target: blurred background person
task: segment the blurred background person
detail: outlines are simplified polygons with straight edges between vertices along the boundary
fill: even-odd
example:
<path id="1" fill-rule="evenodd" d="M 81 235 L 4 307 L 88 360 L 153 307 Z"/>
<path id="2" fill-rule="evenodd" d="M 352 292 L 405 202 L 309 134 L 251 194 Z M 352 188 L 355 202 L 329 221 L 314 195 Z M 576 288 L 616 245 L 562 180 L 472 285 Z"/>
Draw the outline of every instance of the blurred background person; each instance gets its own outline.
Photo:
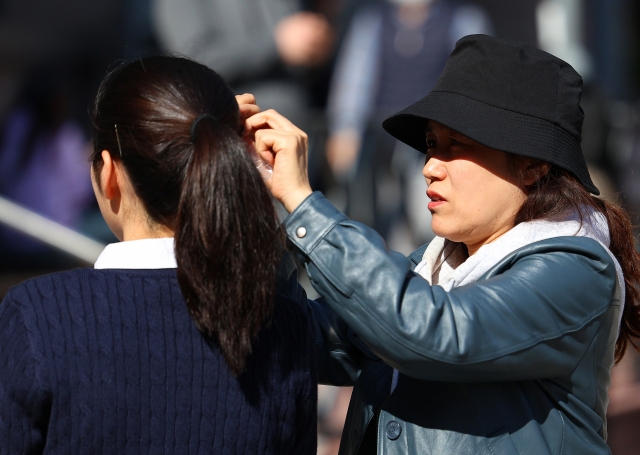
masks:
<path id="1" fill-rule="evenodd" d="M 88 169 L 89 141 L 79 123 L 71 116 L 69 88 L 59 74 L 49 71 L 35 71 L 27 80 L 21 93 L 8 113 L 0 137 L 0 194 L 19 204 L 63 225 L 77 230 L 81 228 L 82 217 L 93 201 L 91 186 L 87 178 Z M 67 259 L 42 243 L 22 236 L 14 230 L 0 226 L 0 270 L 11 271 L 33 267 L 34 263 L 44 267 L 71 266 Z"/>
<path id="2" fill-rule="evenodd" d="M 362 6 L 356 11 L 339 53 L 330 90 L 328 105 L 329 136 L 326 150 L 328 162 L 343 191 L 343 206 L 352 218 L 372 226 L 396 248 L 409 253 L 415 246 L 430 240 L 429 212 L 423 209 L 425 196 L 406 196 L 423 193 L 415 188 L 425 185 L 421 178 L 413 178 L 415 168 L 421 164 L 415 154 L 383 132 L 380 126 L 381 120 L 402 107 L 411 104 L 433 88 L 455 43 L 463 36 L 477 33 L 492 34 L 493 28 L 487 13 L 479 6 L 451 0 L 388 0 Z M 406 200 L 411 207 L 404 207 L 400 200 Z M 408 218 L 407 213 L 419 214 Z M 393 231 L 404 226 L 401 232 Z"/>
<path id="3" fill-rule="evenodd" d="M 253 93 L 259 101 L 262 108 L 272 108 L 304 121 L 311 103 L 310 95 L 307 89 L 304 69 L 319 68 L 329 60 L 333 51 L 334 31 L 326 17 L 320 13 L 303 10 L 304 5 L 298 0 L 156 0 L 153 9 L 154 24 L 161 44 L 165 48 L 191 57 L 215 69 L 228 80 L 236 93 Z"/>
<path id="4" fill-rule="evenodd" d="M 0 195 L 65 226 L 105 239 L 111 239 L 103 222 L 88 221 L 100 218 L 95 203 L 89 196 L 90 185 L 88 181 L 89 121 L 87 113 L 94 90 L 109 64 L 122 55 L 124 37 L 121 26 L 125 12 L 125 0 L 97 0 L 89 3 L 78 0 L 4 0 L 0 5 Z M 0 275 L 0 292 L 4 293 L 9 284 L 32 274 L 77 266 L 78 260 L 38 241 L 33 241 L 20 232 L 3 230 L 0 236 L 0 263 L 4 274 Z"/>
<path id="5" fill-rule="evenodd" d="M 236 94 L 253 93 L 262 109 L 273 108 L 294 118 L 309 131 L 310 151 L 313 171 L 311 177 L 317 186 L 324 187 L 329 184 L 324 157 L 325 120 L 324 113 L 336 42 L 340 35 L 340 23 L 350 16 L 355 5 L 365 0 L 155 0 L 152 4 L 152 23 L 160 47 L 171 52 L 189 56 L 215 69 L 227 80 Z"/>

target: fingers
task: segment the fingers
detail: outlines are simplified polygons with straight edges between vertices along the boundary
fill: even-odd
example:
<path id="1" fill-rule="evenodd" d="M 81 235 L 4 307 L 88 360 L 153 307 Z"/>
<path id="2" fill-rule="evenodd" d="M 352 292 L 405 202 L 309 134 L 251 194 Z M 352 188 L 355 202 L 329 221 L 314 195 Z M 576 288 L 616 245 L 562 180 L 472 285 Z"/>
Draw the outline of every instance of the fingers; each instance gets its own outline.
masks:
<path id="1" fill-rule="evenodd" d="M 255 148 L 260 157 L 271 167 L 272 171 L 267 185 L 273 195 L 291 212 L 311 193 L 307 170 L 307 136 L 299 130 L 290 131 L 271 129 L 260 129 L 255 132 Z"/>
<path id="2" fill-rule="evenodd" d="M 248 118 L 257 114 L 260 112 L 260 107 L 254 104 L 240 104 L 239 106 L 241 119 L 242 118 L 244 120 L 248 119 Z"/>
<path id="3" fill-rule="evenodd" d="M 274 163 L 276 154 L 286 151 L 287 153 L 294 154 L 298 153 L 306 159 L 306 152 L 308 144 L 308 138 L 307 134 L 298 128 L 286 118 L 278 113 L 274 109 L 259 113 L 246 120 L 245 135 L 253 135 L 255 149 L 262 158 L 271 165 Z"/>
<path id="4" fill-rule="evenodd" d="M 246 94 L 236 95 L 236 100 L 239 106 L 240 105 L 254 105 L 256 104 L 256 100 L 254 95 L 253 94 L 245 93 Z"/>
<path id="5" fill-rule="evenodd" d="M 273 166 L 277 154 L 282 152 L 289 154 L 302 154 L 306 153 L 307 143 L 307 139 L 306 134 L 301 135 L 293 131 L 288 131 L 268 129 L 262 129 L 255 132 L 255 148 L 258 154 L 269 164 Z"/>
<path id="6" fill-rule="evenodd" d="M 307 160 L 308 138 L 306 134 L 283 116 L 274 110 L 260 111 L 254 96 L 250 94 L 244 94 L 236 96 L 241 116 L 245 123 L 244 138 L 249 146 L 253 146 L 255 151 L 260 158 L 256 163 L 265 183 L 275 197 L 280 200 L 290 212 L 294 209 L 312 192 L 308 181 Z"/>
<path id="7" fill-rule="evenodd" d="M 268 128 L 283 131 L 295 132 L 306 136 L 306 134 L 296 127 L 293 123 L 273 109 L 271 109 L 258 113 L 246 119 L 246 131 L 248 135 L 258 130 Z"/>
<path id="8" fill-rule="evenodd" d="M 248 118 L 260 112 L 260 108 L 256 104 L 256 100 L 254 95 L 247 93 L 240 95 L 236 95 L 236 100 L 239 106 L 240 117 L 243 122 Z M 245 136 L 250 133 L 245 132 Z"/>

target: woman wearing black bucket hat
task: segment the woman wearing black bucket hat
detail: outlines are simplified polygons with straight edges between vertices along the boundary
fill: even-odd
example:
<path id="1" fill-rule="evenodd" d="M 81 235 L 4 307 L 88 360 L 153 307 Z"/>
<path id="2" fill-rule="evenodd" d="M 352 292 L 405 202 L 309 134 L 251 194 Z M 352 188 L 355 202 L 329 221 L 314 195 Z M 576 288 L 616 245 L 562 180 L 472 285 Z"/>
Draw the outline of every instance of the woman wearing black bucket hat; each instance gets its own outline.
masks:
<path id="1" fill-rule="evenodd" d="M 255 130 L 256 149 L 274 166 L 269 188 L 291 213 L 284 223 L 289 237 L 303 257 L 313 285 L 325 300 L 309 303 L 320 348 L 320 379 L 328 383 L 355 383 L 340 453 L 481 454 L 607 454 L 605 418 L 610 369 L 640 334 L 639 295 L 640 273 L 628 216 L 622 209 L 595 197 L 599 192 L 590 179 L 580 146 L 583 113 L 579 107 L 582 79 L 567 63 L 533 47 L 476 34 L 459 40 L 434 90 L 423 99 L 385 121 L 383 125 L 393 136 L 426 154 L 424 169 L 436 239 L 408 257 L 389 251 L 375 231 L 347 219 L 318 193 L 312 193 L 306 178 L 305 135 L 276 113 L 266 111 L 248 119 L 248 126 Z"/>

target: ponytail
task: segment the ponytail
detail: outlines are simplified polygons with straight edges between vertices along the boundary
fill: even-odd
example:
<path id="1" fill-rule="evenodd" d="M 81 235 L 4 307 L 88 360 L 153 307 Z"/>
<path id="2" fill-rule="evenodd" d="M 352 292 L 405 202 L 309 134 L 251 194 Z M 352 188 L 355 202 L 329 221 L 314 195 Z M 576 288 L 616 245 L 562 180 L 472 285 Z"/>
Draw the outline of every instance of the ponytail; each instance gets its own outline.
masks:
<path id="1" fill-rule="evenodd" d="M 259 173 L 252 161 L 242 138 L 230 128 L 211 117 L 199 120 L 194 136 L 194 151 L 188 164 L 181 192 L 175 234 L 175 247 L 178 266 L 178 280 L 190 312 L 199 330 L 215 339 L 232 372 L 237 375 L 243 370 L 246 356 L 251 352 L 251 343 L 273 310 L 276 272 L 281 252 L 281 235 L 276 223 L 275 208 Z"/>
<path id="2" fill-rule="evenodd" d="M 218 346 L 231 371 L 237 375 L 243 371 L 247 355 L 251 352 L 253 340 L 273 312 L 276 274 L 284 242 L 270 195 L 242 137 L 243 127 L 235 97 L 223 79 L 208 67 L 184 58 L 155 56 L 120 65 L 101 82 L 93 111 L 94 147 L 92 158 L 94 169 L 102 165 L 101 151 L 108 150 L 115 160 L 120 160 L 151 221 L 167 227 L 174 232 L 178 280 L 188 309 L 198 329 Z"/>

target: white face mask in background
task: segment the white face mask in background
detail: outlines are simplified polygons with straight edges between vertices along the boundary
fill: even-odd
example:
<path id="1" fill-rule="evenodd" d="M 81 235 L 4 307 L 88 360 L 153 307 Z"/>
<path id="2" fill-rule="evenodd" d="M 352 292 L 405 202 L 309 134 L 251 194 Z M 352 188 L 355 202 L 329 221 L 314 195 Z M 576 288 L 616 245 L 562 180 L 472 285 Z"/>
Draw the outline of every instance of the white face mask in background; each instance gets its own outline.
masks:
<path id="1" fill-rule="evenodd" d="M 417 6 L 428 5 L 434 2 L 436 0 L 388 0 L 392 3 L 399 6 Z"/>

